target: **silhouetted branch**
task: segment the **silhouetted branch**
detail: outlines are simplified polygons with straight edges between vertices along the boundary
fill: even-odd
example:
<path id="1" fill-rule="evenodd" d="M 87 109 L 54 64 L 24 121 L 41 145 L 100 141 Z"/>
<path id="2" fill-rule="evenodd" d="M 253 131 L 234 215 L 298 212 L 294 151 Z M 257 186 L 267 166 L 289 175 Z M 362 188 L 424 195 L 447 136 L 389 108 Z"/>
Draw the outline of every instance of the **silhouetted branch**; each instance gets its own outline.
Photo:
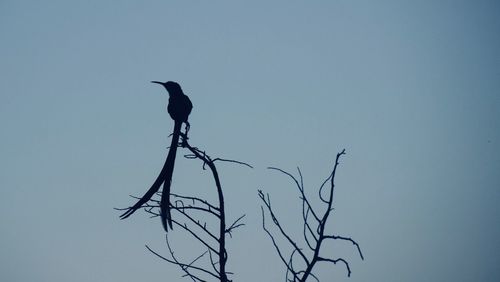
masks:
<path id="1" fill-rule="evenodd" d="M 226 223 L 223 192 L 217 169 L 214 163 L 217 161 L 235 163 L 251 167 L 250 165 L 243 162 L 233 160 L 218 158 L 213 159 L 203 151 L 190 145 L 186 135 L 182 133 L 180 135 L 181 139 L 180 146 L 189 150 L 191 153 L 184 156 L 189 159 L 198 159 L 202 161 L 204 170 L 208 167 L 212 173 L 216 188 L 218 197 L 218 204 L 215 205 L 200 197 L 188 196 L 170 193 L 171 197 L 174 199 L 170 205 L 171 210 L 182 216 L 183 220 L 177 218 L 172 220 L 173 224 L 189 234 L 207 250 L 190 263 L 182 262 L 175 257 L 167 239 L 167 243 L 170 253 L 171 259 L 162 258 L 171 263 L 178 265 L 185 272 L 185 276 L 189 277 L 194 281 L 205 281 L 202 274 L 209 274 L 222 282 L 229 282 L 227 275 L 232 274 L 226 271 L 227 253 L 225 245 L 226 235 L 232 236 L 233 230 L 244 225 L 241 221 L 245 215 L 239 216 L 230 226 L 226 228 Z M 155 198 L 143 205 L 144 210 L 154 216 L 158 216 L 160 201 Z M 206 221 L 197 219 L 204 215 L 213 216 L 219 224 L 218 233 L 210 231 Z M 210 266 L 210 270 L 204 267 L 194 265 L 195 262 L 206 254 L 207 252 Z M 218 260 L 214 260 L 213 254 L 217 256 Z M 148 247 L 150 251 L 159 256 L 158 254 L 154 252 Z M 199 273 L 194 273 L 195 269 Z"/>
<path id="2" fill-rule="evenodd" d="M 206 200 L 197 197 L 189 196 L 191 197 L 186 196 L 182 196 L 178 194 L 172 193 L 171 195 L 175 196 L 177 198 L 191 200 L 193 201 L 193 205 L 196 203 L 194 202 L 198 202 L 214 210 L 219 210 L 219 208 L 211 204 Z"/>
<path id="3" fill-rule="evenodd" d="M 298 280 L 298 278 L 297 274 L 293 268 L 292 263 L 291 264 L 293 255 L 297 250 L 298 249 L 294 249 L 290 258 L 288 262 L 286 260 L 277 244 L 275 239 L 271 232 L 266 228 L 265 223 L 265 216 L 264 209 L 261 205 L 262 219 L 262 226 L 265 231 L 271 239 L 274 247 L 279 256 L 281 260 L 285 265 L 287 269 L 287 275 L 289 271 L 294 277 L 294 282 L 296 277 Z M 267 201 L 266 200 L 262 191 L 260 189 L 259 192 L 259 197 L 265 201 Z"/>
<path id="4" fill-rule="evenodd" d="M 253 169 L 253 168 L 254 167 L 249 164 L 244 162 L 228 159 L 218 158 L 216 158 L 212 160 L 213 162 L 218 161 L 234 163 L 246 166 Z"/>
<path id="5" fill-rule="evenodd" d="M 330 176 L 326 179 L 325 180 L 321 185 L 319 191 L 318 190 L 319 197 L 321 200 L 322 201 L 326 204 L 328 204 L 328 200 L 324 199 L 323 196 L 323 189 L 328 182 L 332 176 L 330 173 Z"/>
<path id="6" fill-rule="evenodd" d="M 226 229 L 226 233 L 230 235 L 232 238 L 232 231 L 237 228 L 246 225 L 243 223 L 237 223 L 246 216 L 245 214 L 241 216 L 232 223 L 229 228 Z"/>
<path id="7" fill-rule="evenodd" d="M 334 166 L 329 176 L 321 185 L 318 191 L 318 195 L 320 199 L 326 206 L 321 214 L 314 210 L 305 193 L 302 172 L 297 168 L 299 176 L 298 179 L 290 173 L 278 168 L 272 167 L 268 169 L 279 171 L 292 179 L 300 194 L 299 198 L 302 203 L 302 211 L 301 211 L 303 228 L 302 232 L 303 240 L 310 251 L 306 253 L 298 244 L 297 241 L 292 240 L 290 235 L 286 232 L 275 215 L 268 195 L 259 190 L 258 194 L 273 221 L 274 225 L 292 248 L 288 261 L 285 257 L 282 250 L 278 245 L 274 236 L 265 225 L 265 214 L 264 209 L 261 205 L 263 227 L 264 231 L 268 234 L 279 257 L 286 267 L 286 281 L 299 282 L 305 282 L 310 276 L 317 281 L 320 280 L 312 273 L 313 269 L 317 262 L 342 263 L 346 266 L 347 272 L 347 276 L 351 276 L 351 270 L 347 261 L 342 258 L 331 259 L 320 255 L 321 245 L 326 239 L 347 241 L 355 245 L 361 258 L 364 259 L 359 244 L 349 237 L 325 234 L 326 223 L 332 210 L 333 200 L 333 194 L 335 185 L 334 181 L 340 157 L 345 154 L 345 149 L 336 155 Z M 305 266 L 304 269 L 296 270 L 294 266 L 294 256 L 297 252 L 300 256 Z M 323 195 L 327 182 L 329 185 L 328 195 Z"/>
<path id="8" fill-rule="evenodd" d="M 348 263 L 344 259 L 340 258 L 336 259 L 332 259 L 320 257 L 318 255 L 317 260 L 319 262 L 330 262 L 334 264 L 338 263 L 336 262 L 340 262 L 344 263 L 347 269 L 348 273 L 348 277 L 350 277 L 351 273 L 350 267 Z"/>
<path id="9" fill-rule="evenodd" d="M 354 245 L 355 245 L 358 251 L 361 258 L 362 259 L 364 260 L 364 257 L 361 251 L 359 244 L 352 239 L 347 237 L 338 236 L 332 235 L 325 235 L 324 238 L 325 239 L 342 240 L 349 241 Z"/>
<path id="10" fill-rule="evenodd" d="M 270 214 L 274 224 L 278 228 L 281 233 L 293 247 L 294 249 L 295 250 L 299 253 L 306 263 L 308 263 L 308 259 L 302 251 L 295 242 L 284 230 L 275 215 L 272 209 L 270 199 L 268 194 L 266 199 L 265 197 L 264 199 L 262 191 L 259 190 L 259 196 L 264 203 L 267 208 L 267 209 Z"/>
<path id="11" fill-rule="evenodd" d="M 227 275 L 225 270 L 227 259 L 227 253 L 225 247 L 225 238 L 226 230 L 224 200 L 222 189 L 222 187 L 216 167 L 212 159 L 204 152 L 194 147 L 190 146 L 187 140 L 187 136 L 183 136 L 182 146 L 188 148 L 198 159 L 202 160 L 204 165 L 208 165 L 212 173 L 217 189 L 218 196 L 219 202 L 219 213 L 220 217 L 219 226 L 219 239 L 218 237 L 219 250 L 213 252 L 219 255 L 219 272 L 221 276 L 221 281 L 225 282 L 228 281 Z"/>
<path id="12" fill-rule="evenodd" d="M 178 260 L 175 255 L 169 243 L 168 239 L 168 235 L 166 235 L 166 243 L 172 259 L 169 259 L 161 255 L 154 251 L 148 246 L 146 244 L 146 248 L 151 252 L 160 258 L 170 263 L 175 264 L 181 267 L 181 269 L 185 272 L 185 276 L 189 277 L 194 281 L 207 281 L 200 278 L 196 275 L 191 272 L 191 269 L 205 273 L 217 279 L 221 279 L 218 275 L 205 269 L 201 267 L 194 266 L 193 264 L 207 253 L 207 251 L 198 256 L 194 260 L 189 263 L 183 263 Z"/>
<path id="13" fill-rule="evenodd" d="M 305 195 L 304 192 L 302 177 L 301 173 L 299 168 L 297 168 L 300 176 L 301 178 L 301 183 L 291 174 L 281 169 L 273 167 L 268 167 L 268 169 L 272 170 L 276 170 L 281 172 L 289 176 L 295 183 L 298 189 L 301 194 L 301 200 L 304 202 L 302 203 L 307 205 L 308 209 L 317 221 L 320 221 L 320 219 L 316 214 L 312 208 L 312 207 Z"/>

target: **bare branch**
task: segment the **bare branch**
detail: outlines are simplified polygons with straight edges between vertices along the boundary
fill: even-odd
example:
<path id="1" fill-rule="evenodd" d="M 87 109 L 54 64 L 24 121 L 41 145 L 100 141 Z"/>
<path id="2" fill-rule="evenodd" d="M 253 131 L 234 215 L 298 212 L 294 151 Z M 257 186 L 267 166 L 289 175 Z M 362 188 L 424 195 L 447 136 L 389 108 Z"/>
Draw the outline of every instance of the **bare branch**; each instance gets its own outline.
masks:
<path id="1" fill-rule="evenodd" d="M 194 201 L 193 202 L 193 205 L 195 202 L 199 202 L 201 204 L 205 205 L 211 209 L 219 211 L 219 208 L 211 204 L 206 200 L 197 197 L 189 196 L 183 196 L 178 194 L 172 193 L 171 194 L 171 195 L 177 198 L 185 199 Z"/>
<path id="2" fill-rule="evenodd" d="M 213 269 L 216 273 L 220 275 L 219 270 L 216 268 L 216 264 L 219 262 L 215 262 L 213 261 L 212 252 L 209 250 L 208 249 L 210 262 L 211 264 Z"/>
<path id="3" fill-rule="evenodd" d="M 242 223 L 237 223 L 246 216 L 245 214 L 241 216 L 232 223 L 229 228 L 226 229 L 226 233 L 228 233 L 232 238 L 232 234 L 231 232 L 235 229 L 244 225 L 246 224 Z"/>
<path id="4" fill-rule="evenodd" d="M 218 239 L 211 231 L 210 232 L 206 226 L 206 224 L 202 224 L 197 220 L 196 220 L 185 212 L 184 210 L 178 210 L 179 212 L 187 218 L 194 224 L 204 231 L 204 232 L 215 240 L 218 241 Z M 190 234 L 191 232 L 191 231 L 185 224 L 182 228 L 189 229 Z M 192 233 L 194 233 L 193 231 Z M 207 242 L 206 244 L 208 244 Z"/>
<path id="5" fill-rule="evenodd" d="M 292 246 L 292 252 L 288 260 L 285 259 L 272 234 L 265 226 L 264 208 L 261 205 L 263 225 L 263 228 L 271 239 L 279 257 L 286 266 L 286 280 L 296 282 L 305 282 L 310 277 L 319 282 L 319 279 L 311 272 L 317 262 L 343 263 L 346 267 L 349 277 L 351 273 L 349 264 L 345 259 L 341 258 L 334 259 L 320 256 L 320 252 L 322 244 L 326 239 L 348 241 L 355 245 L 361 258 L 364 259 L 358 243 L 351 238 L 333 235 L 325 235 L 325 230 L 327 221 L 332 210 L 333 200 L 333 194 L 335 185 L 334 181 L 340 157 L 345 154 L 345 149 L 337 154 L 333 168 L 330 174 L 318 189 L 318 197 L 326 206 L 320 218 L 315 212 L 305 193 L 304 180 L 301 171 L 297 168 L 299 179 L 290 173 L 278 168 L 272 167 L 268 169 L 276 170 L 290 177 L 294 182 L 300 194 L 300 198 L 302 205 L 302 213 L 303 227 L 302 231 L 304 240 L 308 247 L 313 253 L 309 259 L 305 254 L 284 230 L 274 214 L 268 194 L 265 197 L 263 192 L 260 189 L 258 195 L 266 207 L 275 225 L 279 230 L 281 234 Z M 304 270 L 294 271 L 293 259 L 296 252 L 304 259 L 306 265 Z M 329 182 L 329 193 L 325 198 L 323 190 Z M 311 225 L 311 222 L 315 222 L 315 231 Z M 293 273 L 293 279 L 289 279 L 289 273 Z M 312 219 L 309 218 L 312 214 Z"/>
<path id="6" fill-rule="evenodd" d="M 290 173 L 278 168 L 274 167 L 268 167 L 268 169 L 272 170 L 276 170 L 290 177 L 295 183 L 298 189 L 301 194 L 301 200 L 303 200 L 310 210 L 311 213 L 317 221 L 320 221 L 320 218 L 317 216 L 304 193 L 303 186 L 301 186 L 298 180 Z"/>
<path id="7" fill-rule="evenodd" d="M 341 258 L 336 259 L 332 259 L 320 257 L 319 258 L 318 256 L 317 261 L 322 262 L 320 261 L 330 262 L 334 264 L 340 262 L 344 263 L 347 269 L 348 273 L 348 277 L 350 277 L 351 273 L 351 272 L 348 262 Z"/>
<path id="8" fill-rule="evenodd" d="M 241 162 L 231 160 L 221 159 L 217 159 L 213 160 L 204 152 L 195 147 L 193 147 L 187 142 L 188 138 L 185 134 L 181 134 L 182 138 L 182 147 L 186 148 L 197 158 L 203 161 L 203 170 L 207 165 L 212 173 L 213 178 L 217 189 L 217 193 L 219 202 L 219 206 L 217 211 L 219 212 L 219 236 L 217 240 L 218 244 L 218 251 L 208 245 L 208 248 L 219 256 L 219 268 L 218 272 L 221 278 L 221 282 L 225 282 L 229 281 L 227 277 L 227 273 L 225 269 L 228 256 L 225 246 L 226 234 L 227 233 L 234 229 L 236 225 L 231 226 L 229 229 L 226 229 L 225 215 L 224 200 L 222 188 L 217 169 L 214 163 L 215 160 L 233 162 L 241 164 L 246 164 Z"/>
<path id="9" fill-rule="evenodd" d="M 274 237 L 270 231 L 265 227 L 265 216 L 264 209 L 261 205 L 262 219 L 262 226 L 264 230 L 268 235 L 271 238 L 273 245 L 281 260 L 286 267 L 288 273 L 288 271 L 292 273 L 294 277 L 297 277 L 296 273 L 290 264 L 287 262 L 282 254 L 280 249 L 276 242 Z M 261 190 L 259 190 L 259 196 L 264 201 L 264 196 Z"/>
<path id="10" fill-rule="evenodd" d="M 189 272 L 189 269 L 192 269 L 200 271 L 210 275 L 217 279 L 220 277 L 215 274 L 200 267 L 197 267 L 189 264 L 183 263 L 182 263 L 175 258 L 174 253 L 171 248 L 167 240 L 167 245 L 169 249 L 172 259 L 169 259 L 159 254 L 153 250 L 147 245 L 145 245 L 148 250 L 160 258 L 170 263 L 175 264 L 181 267 L 182 270 L 190 277 L 194 280 L 202 282 L 203 281 L 204 282 L 207 280 L 204 280 Z"/>
<path id="11" fill-rule="evenodd" d="M 326 179 L 324 181 L 321 185 L 318 192 L 320 200 L 326 204 L 328 204 L 328 201 L 327 200 L 323 198 L 323 187 L 325 187 L 326 183 L 329 181 L 332 176 L 332 174 L 330 174 L 330 176 Z"/>
<path id="12" fill-rule="evenodd" d="M 246 166 L 253 169 L 253 165 L 252 167 L 250 164 L 243 162 L 235 160 L 219 158 L 216 158 L 212 160 L 213 162 L 217 161 L 228 162 L 234 163 Z"/>
<path id="13" fill-rule="evenodd" d="M 325 235 L 324 237 L 325 239 L 342 240 L 349 241 L 354 245 L 355 245 L 357 249 L 362 260 L 364 260 L 364 257 L 361 251 L 359 244 L 352 239 L 348 237 L 345 237 L 333 235 Z"/>
<path id="14" fill-rule="evenodd" d="M 214 216 L 218 218 L 220 218 L 220 215 L 209 209 L 205 208 L 188 205 L 186 206 L 183 205 L 179 206 L 174 206 L 170 208 L 172 209 L 181 212 L 181 211 L 185 213 L 186 211 L 193 210 L 202 211 L 206 213 L 212 214 Z M 182 204 L 184 204 L 180 201 L 178 201 Z"/>
<path id="15" fill-rule="evenodd" d="M 270 214 L 274 224 L 279 229 L 281 233 L 293 247 L 295 251 L 296 249 L 298 253 L 299 253 L 306 263 L 310 263 L 309 262 L 306 256 L 302 251 L 300 247 L 296 244 L 294 240 L 292 240 L 290 236 L 285 232 L 275 215 L 273 211 L 272 212 L 271 203 L 269 197 L 269 195 L 267 195 L 267 201 L 264 197 L 263 199 L 263 193 L 261 197 L 261 192 L 259 189 L 259 195 L 263 201 L 266 206 L 269 213 Z"/>
<path id="16" fill-rule="evenodd" d="M 306 243 L 310 249 L 310 250 L 314 251 L 314 248 L 311 242 L 310 242 L 307 234 L 308 234 L 313 237 L 314 240 L 317 245 L 318 240 L 311 228 L 309 223 L 308 221 L 308 217 L 310 209 L 307 209 L 306 213 L 303 216 L 303 222 L 304 220 L 303 229 L 303 236 L 305 240 Z"/>

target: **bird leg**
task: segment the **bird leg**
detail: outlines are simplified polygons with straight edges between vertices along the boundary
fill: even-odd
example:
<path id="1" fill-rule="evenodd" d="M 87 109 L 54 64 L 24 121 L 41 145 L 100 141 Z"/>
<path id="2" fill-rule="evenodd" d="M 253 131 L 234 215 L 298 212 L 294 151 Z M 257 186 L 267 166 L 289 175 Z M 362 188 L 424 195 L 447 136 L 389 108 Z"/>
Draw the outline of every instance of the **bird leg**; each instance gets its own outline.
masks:
<path id="1" fill-rule="evenodd" d="M 190 123 L 187 121 L 185 121 L 185 132 L 184 134 L 187 139 L 187 137 L 188 133 L 190 129 Z"/>

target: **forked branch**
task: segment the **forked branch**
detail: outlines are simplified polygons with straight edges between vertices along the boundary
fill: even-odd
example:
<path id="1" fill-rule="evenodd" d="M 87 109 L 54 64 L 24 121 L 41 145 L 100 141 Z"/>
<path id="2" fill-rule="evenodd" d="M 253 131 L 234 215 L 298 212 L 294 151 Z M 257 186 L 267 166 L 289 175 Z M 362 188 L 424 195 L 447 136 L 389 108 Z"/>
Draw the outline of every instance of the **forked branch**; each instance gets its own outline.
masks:
<path id="1" fill-rule="evenodd" d="M 322 244 L 325 240 L 336 240 L 347 241 L 355 245 L 362 261 L 364 258 L 358 243 L 349 237 L 340 236 L 326 233 L 326 225 L 333 208 L 333 196 L 335 185 L 334 181 L 338 166 L 340 157 L 345 154 L 345 149 L 337 154 L 333 168 L 331 173 L 323 183 L 318 190 L 319 198 L 324 205 L 321 212 L 311 204 L 311 202 L 306 195 L 302 175 L 300 169 L 298 169 L 299 179 L 290 173 L 278 168 L 270 167 L 269 169 L 278 171 L 286 175 L 292 179 L 299 193 L 299 198 L 302 204 L 302 215 L 301 217 L 303 226 L 302 237 L 302 241 L 306 244 L 307 248 L 305 249 L 300 246 L 285 229 L 279 221 L 274 212 L 269 195 L 260 190 L 258 192 L 259 197 L 265 206 L 261 206 L 263 228 L 270 238 L 277 253 L 286 268 L 286 281 L 299 282 L 305 282 L 310 276 L 317 281 L 320 281 L 313 272 L 316 263 L 323 262 L 336 264 L 341 263 L 345 265 L 347 272 L 347 276 L 351 276 L 351 269 L 349 264 L 344 258 L 333 258 L 320 255 Z M 266 227 L 265 220 L 265 209 L 270 216 L 275 227 L 288 244 L 291 252 L 288 258 L 284 255 L 284 248 L 278 245 L 275 235 Z M 298 253 L 301 260 L 300 267 L 294 265 L 294 255 Z M 323 191 L 329 182 L 328 192 Z"/>
<path id="2" fill-rule="evenodd" d="M 215 161 L 235 163 L 251 167 L 250 165 L 242 162 L 233 160 L 218 158 L 213 159 L 203 151 L 189 144 L 187 136 L 181 133 L 181 141 L 178 145 L 189 150 L 191 153 L 184 156 L 189 159 L 198 159 L 202 161 L 204 170 L 208 166 L 212 174 L 215 184 L 218 197 L 218 203 L 214 204 L 205 199 L 198 197 L 175 194 L 171 194 L 172 202 L 169 208 L 178 215 L 172 219 L 173 224 L 178 227 L 176 229 L 186 232 L 205 249 L 201 254 L 189 262 L 184 262 L 175 255 L 169 242 L 167 233 L 166 242 L 171 258 L 167 258 L 157 253 L 147 246 L 147 249 L 157 256 L 168 262 L 179 266 L 184 273 L 184 277 L 188 277 L 193 281 L 201 282 L 214 277 L 217 281 L 226 282 L 232 281 L 227 277 L 231 273 L 226 270 L 227 259 L 228 257 L 226 247 L 226 235 L 232 236 L 232 231 L 245 224 L 241 222 L 245 215 L 238 217 L 233 223 L 226 227 L 226 219 L 224 201 L 224 197 L 221 183 L 217 169 L 215 165 Z M 149 213 L 154 217 L 159 216 L 159 210 L 160 200 L 153 199 L 143 205 L 144 210 Z M 218 231 L 211 230 L 208 222 L 210 217 L 218 222 Z M 205 260 L 205 264 L 201 264 L 201 259 Z"/>

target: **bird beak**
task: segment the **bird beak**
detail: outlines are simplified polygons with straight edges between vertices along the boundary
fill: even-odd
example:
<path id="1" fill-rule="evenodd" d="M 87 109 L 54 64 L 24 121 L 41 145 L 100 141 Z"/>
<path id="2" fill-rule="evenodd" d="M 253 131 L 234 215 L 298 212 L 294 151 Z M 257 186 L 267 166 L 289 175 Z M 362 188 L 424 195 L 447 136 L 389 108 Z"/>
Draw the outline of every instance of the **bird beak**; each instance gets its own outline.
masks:
<path id="1" fill-rule="evenodd" d="M 164 83 L 157 81 L 151 81 L 151 83 L 156 83 L 157 84 L 164 85 Z"/>

